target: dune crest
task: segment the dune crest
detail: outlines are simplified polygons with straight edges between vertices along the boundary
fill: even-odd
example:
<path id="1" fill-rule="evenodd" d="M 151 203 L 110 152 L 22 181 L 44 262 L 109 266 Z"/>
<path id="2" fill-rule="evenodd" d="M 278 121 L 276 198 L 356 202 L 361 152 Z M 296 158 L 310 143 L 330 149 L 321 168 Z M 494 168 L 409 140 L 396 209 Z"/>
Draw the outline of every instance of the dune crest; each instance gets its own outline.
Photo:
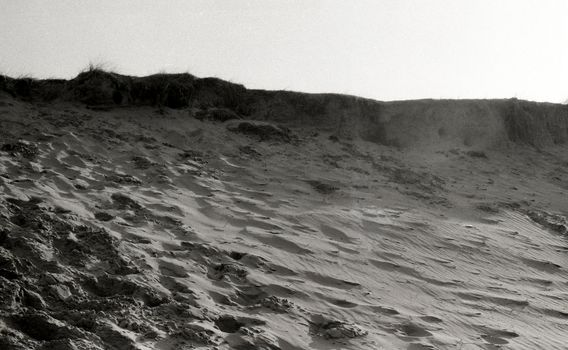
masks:
<path id="1" fill-rule="evenodd" d="M 36 80 L 28 78 L 16 79 L 4 77 L 0 81 L 0 88 L 13 96 L 33 101 L 64 101 L 81 102 L 94 109 L 102 109 L 120 106 L 156 106 L 180 109 L 191 107 L 198 109 L 197 115 L 199 119 L 223 121 L 242 118 L 280 122 L 297 126 L 316 126 L 322 130 L 335 132 L 338 136 L 359 137 L 372 142 L 401 147 L 432 147 L 443 148 L 449 145 L 472 147 L 487 147 L 502 146 L 509 142 L 522 143 L 540 147 L 566 143 L 568 139 L 568 106 L 564 104 L 540 103 L 515 99 L 503 100 L 425 100 L 384 102 L 338 94 L 308 94 L 299 92 L 254 90 L 215 78 L 198 78 L 190 74 L 159 74 L 143 77 L 132 77 L 92 68 L 69 80 Z"/>

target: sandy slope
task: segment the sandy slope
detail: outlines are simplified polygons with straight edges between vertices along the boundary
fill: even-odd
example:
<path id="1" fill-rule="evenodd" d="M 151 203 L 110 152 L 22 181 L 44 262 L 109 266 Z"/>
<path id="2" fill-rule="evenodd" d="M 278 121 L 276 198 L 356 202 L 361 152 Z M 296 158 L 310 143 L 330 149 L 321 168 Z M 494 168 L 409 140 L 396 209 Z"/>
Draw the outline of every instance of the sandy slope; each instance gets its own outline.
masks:
<path id="1" fill-rule="evenodd" d="M 404 134 L 408 148 L 398 148 L 352 138 L 328 138 L 332 134 L 313 127 L 292 127 L 293 138 L 268 137 L 261 141 L 254 136 L 230 131 L 231 123 L 202 122 L 189 116 L 188 111 L 139 107 L 95 111 L 70 103 L 37 104 L 23 102 L 4 95 L 0 101 L 0 136 L 4 145 L 0 157 L 0 223 L 0 347 L 8 349 L 278 349 L 565 349 L 567 336 L 568 245 L 562 231 L 566 229 L 568 155 L 560 145 L 538 150 L 528 145 L 478 149 L 449 142 L 435 149 Z"/>

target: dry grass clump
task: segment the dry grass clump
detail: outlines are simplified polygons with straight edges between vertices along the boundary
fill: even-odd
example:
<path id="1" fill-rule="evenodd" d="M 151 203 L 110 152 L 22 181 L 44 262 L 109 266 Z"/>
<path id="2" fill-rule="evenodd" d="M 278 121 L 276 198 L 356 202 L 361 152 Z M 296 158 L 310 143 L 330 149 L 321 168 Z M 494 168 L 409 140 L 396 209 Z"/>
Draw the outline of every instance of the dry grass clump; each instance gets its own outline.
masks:
<path id="1" fill-rule="evenodd" d="M 75 78 L 69 81 L 66 89 L 72 96 L 74 100 L 90 105 L 104 105 L 115 104 L 119 105 L 128 101 L 130 86 L 130 78 L 108 71 L 106 71 L 97 66 L 91 64 L 87 69 L 82 72 Z"/>
<path id="2" fill-rule="evenodd" d="M 239 114 L 250 115 L 250 110 L 245 102 L 247 90 L 244 86 L 228 82 L 215 78 L 207 78 L 199 79 L 188 73 L 174 74 L 160 73 L 144 77 L 134 77 L 118 74 L 109 69 L 109 65 L 104 63 L 91 63 L 74 78 L 68 81 L 62 80 L 39 80 L 26 76 L 15 78 L 0 75 L 0 89 L 7 92 L 13 96 L 24 99 L 52 100 L 58 98 L 65 100 L 76 101 L 92 106 L 135 105 L 149 105 L 179 109 L 193 106 L 206 108 L 211 107 L 228 108 Z"/>
<path id="3" fill-rule="evenodd" d="M 51 79 L 39 80 L 29 75 L 21 75 L 16 78 L 12 78 L 4 75 L 0 75 L 0 90 L 6 92 L 14 97 L 20 98 L 24 100 L 28 100 L 37 99 L 43 101 L 51 101 L 60 96 L 65 84 L 65 81 L 60 79 Z"/>

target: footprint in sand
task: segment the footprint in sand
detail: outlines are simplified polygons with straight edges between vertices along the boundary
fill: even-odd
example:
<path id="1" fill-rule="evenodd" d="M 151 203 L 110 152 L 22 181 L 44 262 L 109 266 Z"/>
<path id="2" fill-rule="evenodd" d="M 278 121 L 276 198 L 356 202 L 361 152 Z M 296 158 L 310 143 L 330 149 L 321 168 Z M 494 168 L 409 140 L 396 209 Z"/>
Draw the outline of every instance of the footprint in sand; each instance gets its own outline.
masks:
<path id="1" fill-rule="evenodd" d="M 432 335 L 432 333 L 431 333 L 423 327 L 419 325 L 409 322 L 398 325 L 395 329 L 398 333 L 405 336 L 412 337 L 427 337 Z"/>
<path id="2" fill-rule="evenodd" d="M 327 295 L 325 295 L 321 293 L 314 293 L 314 295 L 321 299 L 322 299 L 331 304 L 343 308 L 354 308 L 358 306 L 359 306 L 359 304 L 343 299 L 331 297 Z"/>
<path id="3" fill-rule="evenodd" d="M 434 316 L 431 316 L 427 315 L 429 316 L 425 316 L 419 317 L 423 320 L 429 323 L 442 323 L 443 321 L 443 320 L 439 318 Z"/>
<path id="4" fill-rule="evenodd" d="M 524 264 L 528 266 L 541 271 L 550 273 L 554 273 L 561 269 L 561 266 L 552 262 L 548 261 L 544 261 L 531 259 L 527 258 L 521 258 Z"/>
<path id="5" fill-rule="evenodd" d="M 166 276 L 182 278 L 188 277 L 188 274 L 185 268 L 175 262 L 162 259 L 162 260 L 159 261 L 159 269 L 162 274 Z"/>
<path id="6" fill-rule="evenodd" d="M 367 336 L 368 331 L 355 324 L 343 322 L 323 315 L 312 315 L 310 322 L 310 333 L 313 335 L 323 337 L 327 339 L 357 338 Z"/>
<path id="7" fill-rule="evenodd" d="M 503 330 L 495 329 L 487 327 L 481 327 L 482 332 L 481 337 L 486 341 L 491 344 L 498 345 L 504 345 L 509 343 L 508 339 L 519 337 L 519 335 L 515 332 Z"/>
<path id="8" fill-rule="evenodd" d="M 330 239 L 334 241 L 340 242 L 351 243 L 355 243 L 355 240 L 342 231 L 333 227 L 323 224 L 320 227 L 322 233 Z"/>
<path id="9" fill-rule="evenodd" d="M 305 271 L 304 273 L 308 279 L 318 284 L 331 287 L 342 289 L 350 289 L 362 286 L 358 283 L 353 281 L 345 280 L 323 275 L 318 273 L 309 271 Z"/>

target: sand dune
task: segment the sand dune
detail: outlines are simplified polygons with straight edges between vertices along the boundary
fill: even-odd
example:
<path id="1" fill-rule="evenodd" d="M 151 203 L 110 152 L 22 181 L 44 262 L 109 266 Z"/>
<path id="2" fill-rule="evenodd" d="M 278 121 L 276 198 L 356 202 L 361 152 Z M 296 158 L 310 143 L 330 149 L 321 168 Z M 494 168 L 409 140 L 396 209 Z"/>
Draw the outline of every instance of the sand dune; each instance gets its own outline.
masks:
<path id="1" fill-rule="evenodd" d="M 520 101 L 412 101 L 384 103 L 344 96 L 252 91 L 220 81 L 177 75 L 166 90 L 144 90 L 145 79 L 103 75 L 69 82 L 30 82 L 17 88 L 18 81 L 4 80 L 0 100 L 0 184 L 2 188 L 0 203 L 0 348 L 13 349 L 565 349 L 568 326 L 566 217 L 568 108 Z M 229 95 L 244 102 L 232 107 L 226 104 Z M 45 101 L 45 85 L 53 91 L 53 100 Z M 158 91 L 164 100 L 151 100 Z"/>

